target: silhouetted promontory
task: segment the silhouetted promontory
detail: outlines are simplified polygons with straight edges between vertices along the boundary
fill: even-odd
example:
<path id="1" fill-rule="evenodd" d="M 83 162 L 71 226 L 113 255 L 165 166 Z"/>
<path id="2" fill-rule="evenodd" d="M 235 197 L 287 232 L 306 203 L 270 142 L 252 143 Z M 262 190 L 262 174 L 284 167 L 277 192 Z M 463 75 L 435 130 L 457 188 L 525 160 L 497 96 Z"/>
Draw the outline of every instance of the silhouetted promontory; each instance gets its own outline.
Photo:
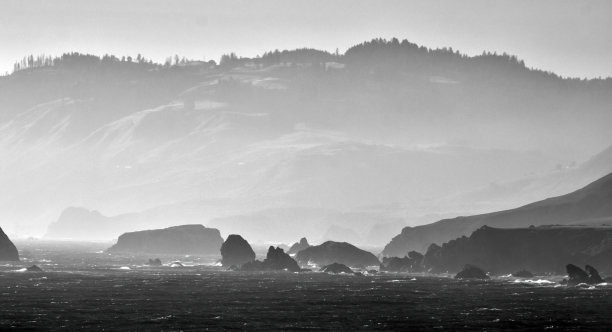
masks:
<path id="1" fill-rule="evenodd" d="M 339 263 L 354 267 L 363 267 L 379 265 L 380 263 L 376 256 L 369 252 L 358 248 L 349 243 L 341 242 L 328 241 L 318 246 L 312 246 L 297 253 L 296 257 L 296 261 L 303 266 L 310 264 L 315 264 L 319 266 L 323 266 L 335 263 Z"/>
<path id="2" fill-rule="evenodd" d="M 120 236 L 116 244 L 107 250 L 108 252 L 115 253 L 144 253 L 167 254 L 186 254 L 209 255 L 217 255 L 223 241 L 220 234 L 219 230 L 211 228 L 207 228 L 201 225 L 183 225 L 163 229 L 149 230 L 126 233 Z"/>
<path id="3" fill-rule="evenodd" d="M 506 274 L 525 269 L 537 273 L 550 273 L 563 274 L 567 263 L 572 262 L 584 265 L 590 264 L 598 267 L 607 274 L 612 273 L 612 228 L 557 226 L 546 226 L 511 229 L 503 229 L 484 226 L 477 230 L 469 237 L 462 237 L 448 242 L 441 246 L 431 245 L 424 257 L 423 263 L 425 268 L 432 272 L 457 272 L 466 264 L 473 264 L 481 267 L 487 271 L 497 274 Z"/>
<path id="4" fill-rule="evenodd" d="M 229 267 L 233 266 L 240 267 L 244 264 L 250 262 L 254 261 L 256 256 L 252 248 L 248 242 L 243 238 L 239 235 L 233 234 L 229 235 L 225 242 L 221 246 L 220 250 L 222 257 L 222 265 L 225 267 Z"/>
<path id="5" fill-rule="evenodd" d="M 3 231 L 0 227 L 0 261 L 19 261 L 19 255 L 17 250 L 15 246 L 5 233 Z"/>

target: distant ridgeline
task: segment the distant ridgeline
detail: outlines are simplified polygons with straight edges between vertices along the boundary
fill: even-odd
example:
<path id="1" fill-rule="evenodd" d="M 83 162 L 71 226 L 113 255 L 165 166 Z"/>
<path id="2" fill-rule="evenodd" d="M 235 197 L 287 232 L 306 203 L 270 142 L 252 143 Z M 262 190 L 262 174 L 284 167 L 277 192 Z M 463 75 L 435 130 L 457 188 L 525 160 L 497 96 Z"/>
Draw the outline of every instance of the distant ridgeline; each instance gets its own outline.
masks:
<path id="1" fill-rule="evenodd" d="M 281 64 L 314 64 L 323 65 L 330 62 L 339 62 L 371 74 L 399 77 L 407 70 L 411 75 L 436 72 L 448 74 L 449 68 L 459 74 L 471 73 L 478 75 L 493 76 L 501 71 L 511 75 L 507 80 L 531 71 L 541 76 L 559 78 L 556 74 L 540 70 L 528 69 L 522 60 L 513 55 L 485 52 L 477 56 L 469 56 L 447 47 L 435 49 L 420 46 L 405 39 L 400 41 L 396 37 L 389 40 L 378 38 L 348 48 L 344 54 L 330 52 L 309 48 L 279 51 L 278 49 L 253 58 L 239 56 L 234 53 L 223 54 L 218 64 L 223 69 L 247 65 L 266 66 Z M 95 65 L 128 65 L 139 65 L 144 69 L 179 67 L 193 67 L 204 66 L 209 68 L 218 65 L 214 60 L 207 61 L 190 59 L 176 55 L 166 58 L 163 64 L 155 63 L 138 53 L 137 57 L 108 55 L 99 56 L 74 52 L 59 56 L 41 55 L 29 55 L 14 64 L 13 72 L 35 68 L 58 67 L 81 67 Z"/>
<path id="2" fill-rule="evenodd" d="M 412 250 L 423 251 L 431 244 L 440 244 L 469 234 L 483 226 L 510 228 L 525 227 L 532 225 L 578 225 L 595 227 L 603 225 L 612 226 L 612 173 L 592 183 L 581 189 L 562 196 L 547 199 L 510 210 L 473 216 L 442 220 L 431 224 L 404 228 L 401 233 L 393 238 L 383 251 L 383 255 L 402 257 Z M 549 233 L 544 232 L 536 234 L 552 234 L 553 230 L 549 230 Z M 520 242 L 519 237 L 513 237 Z M 598 242 L 591 244 L 597 246 Z"/>

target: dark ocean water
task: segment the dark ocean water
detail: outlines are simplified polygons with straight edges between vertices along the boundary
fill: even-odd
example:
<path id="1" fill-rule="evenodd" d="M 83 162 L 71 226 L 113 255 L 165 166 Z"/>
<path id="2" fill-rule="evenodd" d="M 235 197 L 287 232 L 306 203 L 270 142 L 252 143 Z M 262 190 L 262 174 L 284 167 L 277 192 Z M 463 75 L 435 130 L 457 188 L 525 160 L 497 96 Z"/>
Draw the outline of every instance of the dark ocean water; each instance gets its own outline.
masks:
<path id="1" fill-rule="evenodd" d="M 24 262 L 0 265 L 0 329 L 63 330 L 85 329 L 92 330 L 321 330 L 436 329 L 469 330 L 545 329 L 560 330 L 612 330 L 612 286 L 600 285 L 593 287 L 568 287 L 558 284 L 559 277 L 538 278 L 534 281 L 522 281 L 503 276 L 490 281 L 457 281 L 450 278 L 399 274 L 380 274 L 364 276 L 330 275 L 319 273 L 249 273 L 222 271 L 213 265 L 215 258 L 197 257 L 162 257 L 164 263 L 180 260 L 188 266 L 181 268 L 144 266 L 145 257 L 117 257 L 104 254 L 86 246 L 46 244 L 42 247 L 33 245 L 23 252 Z M 43 273 L 23 272 L 22 268 L 35 263 L 45 269 Z"/>

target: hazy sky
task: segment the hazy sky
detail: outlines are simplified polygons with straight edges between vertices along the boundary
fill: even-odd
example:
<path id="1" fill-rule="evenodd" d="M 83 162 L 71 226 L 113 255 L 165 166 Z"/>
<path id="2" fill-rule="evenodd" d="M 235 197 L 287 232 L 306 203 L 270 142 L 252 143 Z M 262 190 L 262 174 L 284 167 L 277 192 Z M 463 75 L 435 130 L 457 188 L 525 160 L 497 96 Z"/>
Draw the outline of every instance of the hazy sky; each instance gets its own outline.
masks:
<path id="1" fill-rule="evenodd" d="M 0 72 L 9 71 L 16 60 L 27 54 L 58 54 L 75 51 L 98 54 L 135 55 L 140 53 L 159 62 L 169 55 L 178 54 L 193 58 L 219 59 L 220 55 L 232 51 L 244 56 L 253 56 L 268 50 L 304 47 L 343 51 L 354 44 L 377 37 L 406 39 L 430 47 L 449 46 L 469 54 L 477 54 L 485 50 L 511 53 L 520 56 L 529 66 L 553 71 L 565 76 L 591 77 L 612 76 L 612 1 L 564 0 L 513 0 L 493 1 L 489 0 L 407 1 L 312 0 L 304 1 L 280 0 L 228 0 L 208 1 L 174 0 L 102 0 L 0 0 Z"/>

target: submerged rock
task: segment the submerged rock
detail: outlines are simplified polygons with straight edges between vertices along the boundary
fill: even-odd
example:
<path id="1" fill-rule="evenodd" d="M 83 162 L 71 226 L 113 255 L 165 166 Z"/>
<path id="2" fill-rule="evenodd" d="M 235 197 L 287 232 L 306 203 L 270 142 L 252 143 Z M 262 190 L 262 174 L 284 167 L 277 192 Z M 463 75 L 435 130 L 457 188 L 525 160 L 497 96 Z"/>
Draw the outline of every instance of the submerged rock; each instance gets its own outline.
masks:
<path id="1" fill-rule="evenodd" d="M 0 227 L 0 261 L 19 261 L 19 255 L 17 250 L 15 246 Z"/>
<path id="2" fill-rule="evenodd" d="M 521 271 L 514 272 L 512 275 L 513 277 L 524 278 L 533 278 L 534 276 L 532 273 L 526 270 L 519 270 Z"/>
<path id="3" fill-rule="evenodd" d="M 456 274 L 454 278 L 457 279 L 489 279 L 489 278 L 483 270 L 476 266 L 468 264 L 466 264 L 463 269 L 463 270 Z"/>
<path id="4" fill-rule="evenodd" d="M 243 264 L 254 261 L 256 256 L 252 248 L 248 242 L 243 238 L 239 235 L 233 234 L 228 236 L 226 240 L 222 245 L 220 249 L 222 257 L 222 264 L 224 267 L 228 267 L 232 265 L 235 265 L 240 268 Z"/>
<path id="5" fill-rule="evenodd" d="M 31 266 L 26 268 L 26 271 L 29 272 L 43 272 L 43 270 L 39 267 L 37 265 L 33 265 Z"/>
<path id="6" fill-rule="evenodd" d="M 583 283 L 586 284 L 596 284 L 604 282 L 604 281 L 600 276 L 597 270 L 593 267 L 589 265 L 586 265 L 585 270 L 583 270 L 577 266 L 572 264 L 567 264 L 566 269 L 568 276 L 567 285 L 575 285 Z"/>
<path id="7" fill-rule="evenodd" d="M 353 272 L 350 268 L 343 264 L 337 263 L 333 263 L 322 267 L 320 271 L 327 273 L 332 273 L 337 274 L 342 273 L 353 274 Z"/>
<path id="8" fill-rule="evenodd" d="M 154 258 L 156 259 L 149 259 L 147 265 L 152 266 L 161 266 L 162 264 L 161 260 L 158 258 Z"/>
<path id="9" fill-rule="evenodd" d="M 189 254 L 212 255 L 218 254 L 219 249 L 223 241 L 221 236 L 219 230 L 212 228 L 207 228 L 202 225 L 193 224 L 195 225 L 183 225 L 160 229 L 131 232 L 122 234 L 115 245 L 108 249 L 108 252 L 115 253 L 139 253 L 162 254 Z"/>
<path id="10" fill-rule="evenodd" d="M 310 245 L 305 237 L 302 237 L 299 242 L 294 243 L 287 252 L 287 254 L 291 255 L 296 254 L 300 251 L 310 247 Z"/>
<path id="11" fill-rule="evenodd" d="M 313 263 L 320 266 L 324 266 L 334 263 L 339 263 L 354 267 L 357 266 L 363 267 L 372 266 L 378 266 L 380 263 L 376 256 L 369 252 L 358 248 L 349 243 L 341 242 L 328 241 L 318 246 L 312 246 L 299 252 L 295 257 L 297 262 L 303 266 Z"/>

